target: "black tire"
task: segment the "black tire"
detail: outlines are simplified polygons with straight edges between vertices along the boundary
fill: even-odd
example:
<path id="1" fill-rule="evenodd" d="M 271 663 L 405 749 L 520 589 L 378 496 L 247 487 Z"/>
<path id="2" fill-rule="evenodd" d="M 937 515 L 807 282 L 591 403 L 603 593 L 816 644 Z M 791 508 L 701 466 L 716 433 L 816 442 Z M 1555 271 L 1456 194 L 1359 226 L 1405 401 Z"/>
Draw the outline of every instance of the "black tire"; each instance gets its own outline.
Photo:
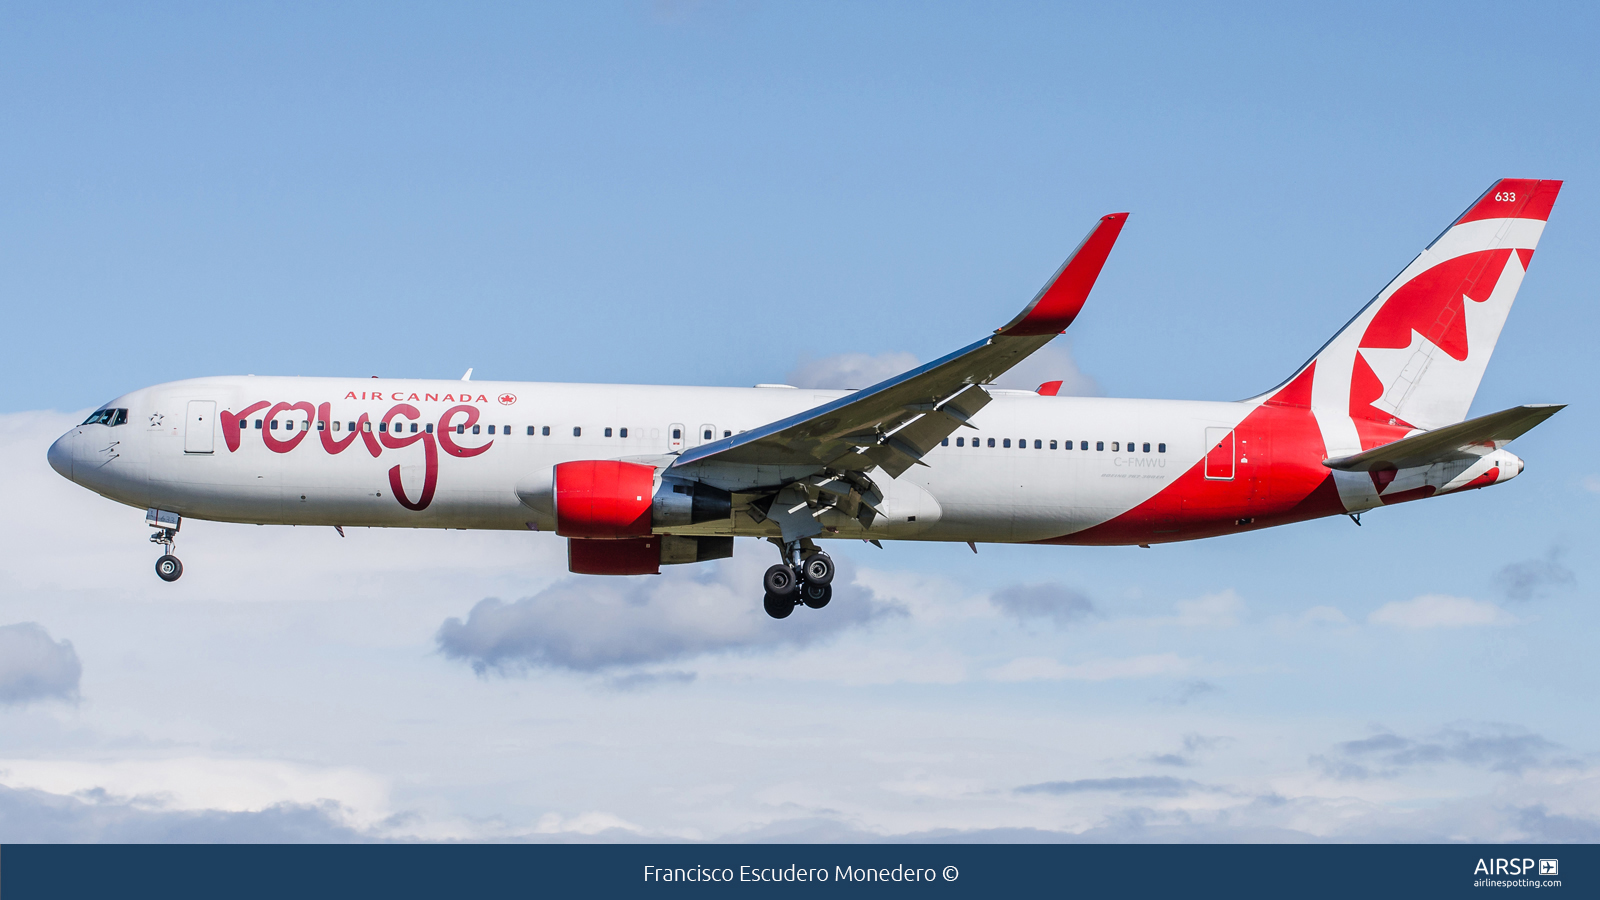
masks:
<path id="1" fill-rule="evenodd" d="M 807 582 L 801 591 L 801 598 L 806 606 L 813 609 L 820 609 L 826 606 L 831 600 L 832 592 L 831 585 L 825 584 L 819 585 Z"/>
<path id="2" fill-rule="evenodd" d="M 181 561 L 176 556 L 165 554 L 158 558 L 155 564 L 156 574 L 165 582 L 175 582 L 180 578 L 183 572 L 183 567 Z"/>
<path id="3" fill-rule="evenodd" d="M 763 603 L 766 613 L 774 619 L 785 618 L 794 612 L 795 604 L 791 597 L 781 597 L 768 593 L 764 597 Z"/>
<path id="4" fill-rule="evenodd" d="M 825 553 L 820 552 L 813 555 L 802 564 L 802 571 L 804 578 L 808 583 L 818 585 L 829 585 L 835 576 L 835 567 L 830 557 Z"/>
<path id="5" fill-rule="evenodd" d="M 774 565 L 767 570 L 763 579 L 763 587 L 767 594 L 792 600 L 799 589 L 799 580 L 794 572 L 788 566 L 780 565 Z"/>

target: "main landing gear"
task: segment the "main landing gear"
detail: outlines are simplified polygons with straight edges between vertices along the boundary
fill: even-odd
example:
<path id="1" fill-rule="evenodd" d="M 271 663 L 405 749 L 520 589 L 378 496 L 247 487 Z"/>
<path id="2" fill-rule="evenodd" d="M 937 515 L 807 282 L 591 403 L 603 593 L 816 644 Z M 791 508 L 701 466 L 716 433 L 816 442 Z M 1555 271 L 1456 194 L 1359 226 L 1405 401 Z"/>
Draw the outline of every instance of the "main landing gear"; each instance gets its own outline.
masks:
<path id="1" fill-rule="evenodd" d="M 773 539 L 784 559 L 784 563 L 768 568 L 763 579 L 764 595 L 763 606 L 768 615 L 777 619 L 787 618 L 799 604 L 815 609 L 821 609 L 831 601 L 832 593 L 831 583 L 835 574 L 835 567 L 830 557 L 818 549 L 810 539 L 787 543 Z"/>
<path id="2" fill-rule="evenodd" d="M 147 525 L 158 530 L 148 538 L 151 542 L 162 546 L 164 551 L 155 564 L 156 575 L 166 582 L 174 582 L 180 578 L 183 573 L 183 564 L 173 553 L 175 546 L 175 536 L 181 526 L 181 518 L 178 514 L 155 509 L 148 509 L 146 520 Z"/>

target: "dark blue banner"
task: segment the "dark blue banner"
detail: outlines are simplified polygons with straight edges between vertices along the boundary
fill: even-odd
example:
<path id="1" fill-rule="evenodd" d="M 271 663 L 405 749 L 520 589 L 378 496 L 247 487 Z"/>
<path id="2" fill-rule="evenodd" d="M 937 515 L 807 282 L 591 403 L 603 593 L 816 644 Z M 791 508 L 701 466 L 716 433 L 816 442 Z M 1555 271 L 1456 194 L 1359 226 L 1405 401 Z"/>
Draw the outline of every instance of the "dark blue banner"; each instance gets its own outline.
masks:
<path id="1" fill-rule="evenodd" d="M 520 896 L 710 897 L 743 895 L 798 896 L 867 895 L 937 897 L 1059 896 L 1124 897 L 1492 897 L 1555 890 L 1558 896 L 1595 896 L 1600 887 L 1600 851 L 1593 845 L 602 845 L 263 845 L 8 845 L 0 849 L 0 894 L 7 900 L 81 898 L 293 898 Z"/>

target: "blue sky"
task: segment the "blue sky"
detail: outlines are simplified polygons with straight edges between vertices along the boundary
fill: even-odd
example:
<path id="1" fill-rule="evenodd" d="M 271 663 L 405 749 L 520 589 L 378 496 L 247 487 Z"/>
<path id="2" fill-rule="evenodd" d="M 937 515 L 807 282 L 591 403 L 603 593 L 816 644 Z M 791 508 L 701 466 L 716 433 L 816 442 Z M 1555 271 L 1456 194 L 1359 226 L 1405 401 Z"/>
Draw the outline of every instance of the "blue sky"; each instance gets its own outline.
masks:
<path id="1" fill-rule="evenodd" d="M 0 298 L 10 339 L 0 361 L 0 446 L 7 496 L 32 514 L 0 572 L 0 806 L 38 833 L 85 839 L 168 837 L 878 837 L 935 832 L 1141 839 L 1600 839 L 1593 544 L 1600 487 L 1596 429 L 1597 15 L 1585 5 L 1377 5 L 1339 9 L 662 3 L 550 8 L 362 5 L 56 5 L 0 8 Z M 54 477 L 42 452 L 78 411 L 144 384 L 214 373 L 392 375 L 740 385 L 933 359 L 1011 318 L 1101 213 L 1133 213 L 1086 311 L 1041 368 L 1105 395 L 1229 399 L 1252 395 L 1286 377 L 1485 187 L 1503 175 L 1568 181 L 1475 404 L 1476 414 L 1530 401 L 1573 405 L 1514 446 L 1529 467 L 1512 485 L 1368 515 L 1158 549 L 843 545 L 855 610 L 766 623 L 746 590 L 771 551 L 742 542 L 734 563 L 617 583 L 565 577 L 559 543 L 537 535 L 361 533 L 187 525 L 182 583 L 156 582 L 138 516 Z M 1031 584 L 1056 615 L 1023 615 L 1005 600 Z M 551 650 L 557 637 L 609 653 L 603 667 Z"/>

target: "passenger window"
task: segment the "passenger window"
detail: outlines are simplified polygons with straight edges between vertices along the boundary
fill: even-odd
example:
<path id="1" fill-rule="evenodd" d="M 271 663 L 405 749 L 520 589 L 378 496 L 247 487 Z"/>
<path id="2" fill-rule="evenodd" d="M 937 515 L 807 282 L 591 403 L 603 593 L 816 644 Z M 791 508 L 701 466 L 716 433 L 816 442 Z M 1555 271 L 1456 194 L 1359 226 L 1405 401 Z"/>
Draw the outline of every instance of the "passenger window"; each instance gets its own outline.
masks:
<path id="1" fill-rule="evenodd" d="M 723 430 L 723 438 L 731 437 L 731 430 Z"/>
<path id="2" fill-rule="evenodd" d="M 472 425 L 472 434 L 480 434 L 480 425 Z"/>
<path id="3" fill-rule="evenodd" d="M 1166 443 L 1158 443 L 1158 453 L 1166 453 Z"/>
<path id="4" fill-rule="evenodd" d="M 529 436 L 535 436 L 535 426 L 527 426 L 526 434 Z"/>
<path id="5" fill-rule="evenodd" d="M 542 436 L 550 436 L 550 426 L 543 426 L 541 432 Z"/>
<path id="6" fill-rule="evenodd" d="M 317 420 L 317 428 L 318 432 L 327 430 L 326 428 L 327 424 L 324 420 Z"/>
<path id="7" fill-rule="evenodd" d="M 604 437 L 609 438 L 613 436 L 613 429 L 610 427 L 606 427 L 604 430 Z"/>
<path id="8" fill-rule="evenodd" d="M 411 423 L 408 430 L 412 433 L 416 433 L 418 430 L 418 423 Z"/>
<path id="9" fill-rule="evenodd" d="M 458 424 L 455 428 L 456 433 L 460 435 L 465 433 L 465 424 Z M 370 430 L 370 425 L 366 426 L 367 430 Z"/>
<path id="10" fill-rule="evenodd" d="M 388 429 L 387 428 L 388 422 L 379 422 L 379 433 L 386 433 Z"/>
<path id="11" fill-rule="evenodd" d="M 364 433 L 371 433 L 372 429 L 372 425 L 371 421 L 361 422 L 361 431 Z"/>
<path id="12" fill-rule="evenodd" d="M 1120 452 L 1120 443 L 1113 441 L 1111 448 L 1113 452 Z"/>
<path id="13" fill-rule="evenodd" d="M 964 437 L 957 437 L 956 440 L 956 447 L 964 447 Z"/>
<path id="14" fill-rule="evenodd" d="M 490 424 L 487 428 L 487 434 L 495 434 L 495 426 Z M 474 430 L 476 434 L 476 426 Z"/>
<path id="15" fill-rule="evenodd" d="M 1042 449 L 1042 441 L 1038 439 L 1034 439 L 1034 449 Z"/>
<path id="16" fill-rule="evenodd" d="M 1051 440 L 1049 445 L 1049 449 L 1054 450 L 1058 449 L 1057 440 Z"/>
<path id="17" fill-rule="evenodd" d="M 991 438 L 987 438 L 987 446 L 990 448 L 994 448 L 996 444 L 995 439 Z"/>
<path id="18" fill-rule="evenodd" d="M 260 431 L 263 427 L 263 420 L 257 418 L 254 422 L 254 428 Z"/>
<path id="19" fill-rule="evenodd" d="M 945 438 L 941 440 L 941 446 L 949 446 L 949 438 Z"/>
<path id="20" fill-rule="evenodd" d="M 348 430 L 353 432 L 357 430 L 357 426 L 356 422 L 348 422 Z"/>
<path id="21" fill-rule="evenodd" d="M 1105 447 L 1103 441 L 1097 441 L 1095 447 L 1096 451 L 1104 451 Z"/>
<path id="22" fill-rule="evenodd" d="M 573 429 L 573 437 L 581 437 L 581 427 L 576 427 L 576 425 Z"/>
<path id="23" fill-rule="evenodd" d="M 1148 454 L 1151 450 L 1151 446 L 1150 443 L 1146 442 L 1142 444 L 1142 451 Z"/>
<path id="24" fill-rule="evenodd" d="M 620 438 L 626 439 L 628 436 L 628 428 L 624 427 L 619 429 L 619 434 Z"/>
<path id="25" fill-rule="evenodd" d="M 429 434 L 434 433 L 434 423 L 427 423 L 425 426 L 425 432 Z"/>
<path id="26" fill-rule="evenodd" d="M 269 430 L 278 430 L 279 426 L 278 420 L 273 419 L 275 420 L 271 420 Z"/>
<path id="27" fill-rule="evenodd" d="M 1078 441 L 1078 450 L 1085 450 L 1089 449 L 1089 441 Z"/>
<path id="28" fill-rule="evenodd" d="M 703 440 L 711 440 L 713 436 L 713 431 L 708 429 L 703 431 Z"/>
<path id="29" fill-rule="evenodd" d="M 1002 444 L 1004 448 L 1011 448 L 1011 439 L 1003 439 Z"/>
<path id="30" fill-rule="evenodd" d="M 678 440 L 682 438 L 681 429 L 674 428 L 671 435 L 673 440 Z"/>

